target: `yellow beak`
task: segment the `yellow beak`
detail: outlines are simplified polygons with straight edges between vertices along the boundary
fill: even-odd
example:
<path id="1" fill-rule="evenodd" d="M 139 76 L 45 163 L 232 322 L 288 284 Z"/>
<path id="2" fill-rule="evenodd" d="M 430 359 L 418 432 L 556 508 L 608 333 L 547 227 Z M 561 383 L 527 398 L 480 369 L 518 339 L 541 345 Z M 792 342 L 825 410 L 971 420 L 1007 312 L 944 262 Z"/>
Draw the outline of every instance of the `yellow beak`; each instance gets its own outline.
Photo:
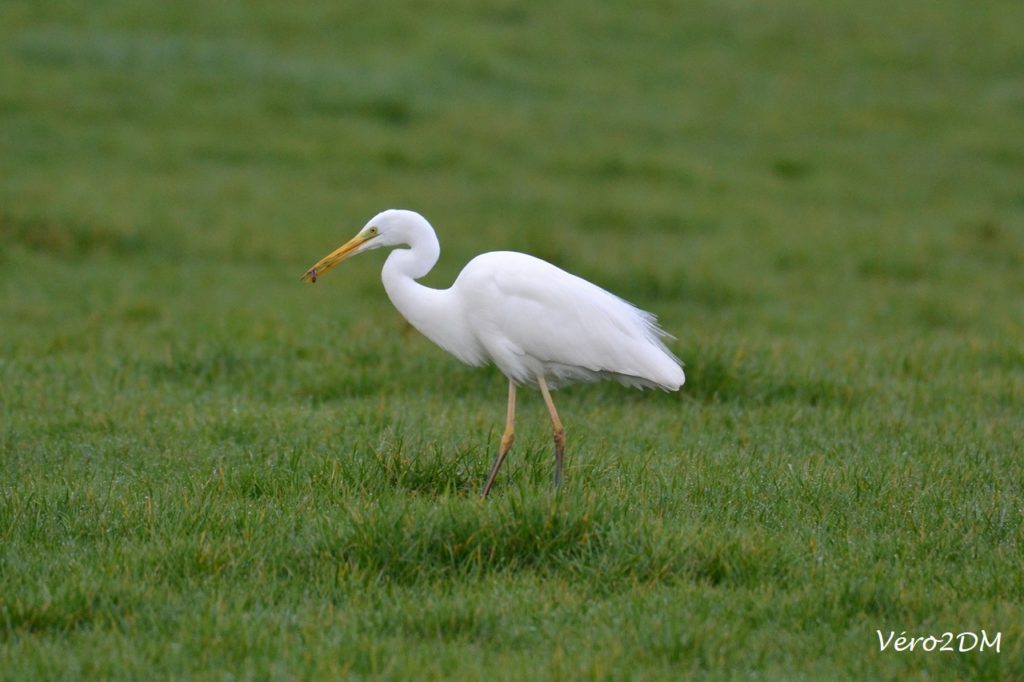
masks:
<path id="1" fill-rule="evenodd" d="M 351 256 L 355 250 L 370 238 L 363 235 L 358 235 L 344 244 L 319 261 L 314 265 L 302 276 L 302 280 L 311 283 L 315 283 L 319 277 Z"/>

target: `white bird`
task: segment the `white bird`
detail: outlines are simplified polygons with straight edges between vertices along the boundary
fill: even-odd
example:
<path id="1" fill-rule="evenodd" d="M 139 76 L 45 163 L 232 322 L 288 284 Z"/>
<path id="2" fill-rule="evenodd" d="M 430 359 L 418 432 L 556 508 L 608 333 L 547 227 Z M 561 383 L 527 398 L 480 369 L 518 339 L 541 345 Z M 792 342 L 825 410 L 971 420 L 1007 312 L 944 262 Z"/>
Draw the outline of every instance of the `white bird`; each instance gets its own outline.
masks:
<path id="1" fill-rule="evenodd" d="M 565 440 L 564 430 L 548 390 L 571 382 L 613 379 L 630 386 L 677 391 L 686 379 L 679 360 L 666 348 L 662 338 L 672 338 L 658 326 L 655 316 L 587 281 L 531 255 L 506 251 L 484 253 L 470 260 L 449 289 L 434 289 L 417 283 L 435 266 L 441 251 L 434 229 L 424 217 L 414 211 L 393 209 L 378 213 L 355 237 L 316 263 L 302 278 L 311 283 L 347 258 L 374 248 L 408 246 L 391 251 L 382 269 L 382 282 L 394 306 L 420 333 L 460 360 L 476 367 L 491 362 L 509 379 L 506 427 L 481 496 L 486 497 L 514 440 L 516 386 L 526 384 L 540 388 L 554 428 L 555 462 L 554 485 L 560 484 Z"/>

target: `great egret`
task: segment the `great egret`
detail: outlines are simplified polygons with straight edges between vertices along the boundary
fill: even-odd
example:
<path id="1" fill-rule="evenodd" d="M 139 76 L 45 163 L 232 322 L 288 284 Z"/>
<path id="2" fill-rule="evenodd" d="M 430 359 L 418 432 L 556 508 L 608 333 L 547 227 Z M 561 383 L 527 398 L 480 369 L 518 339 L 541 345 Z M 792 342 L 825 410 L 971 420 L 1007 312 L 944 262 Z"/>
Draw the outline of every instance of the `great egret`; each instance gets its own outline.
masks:
<path id="1" fill-rule="evenodd" d="M 661 340 L 669 335 L 658 326 L 655 316 L 587 281 L 533 256 L 505 251 L 485 253 L 470 260 L 449 289 L 433 289 L 415 282 L 434 267 L 441 251 L 434 229 L 424 217 L 414 211 L 393 209 L 378 213 L 355 237 L 316 263 L 302 278 L 314 284 L 320 276 L 351 256 L 379 247 L 408 246 L 391 252 L 382 269 L 382 282 L 394 306 L 422 334 L 460 360 L 476 367 L 491 362 L 509 379 L 506 427 L 481 496 L 486 497 L 514 440 L 514 423 L 517 385 L 537 385 L 547 406 L 554 430 L 555 462 L 554 485 L 560 484 L 565 440 L 564 430 L 548 390 L 571 382 L 613 379 L 630 386 L 677 391 L 686 379 L 680 363 Z"/>

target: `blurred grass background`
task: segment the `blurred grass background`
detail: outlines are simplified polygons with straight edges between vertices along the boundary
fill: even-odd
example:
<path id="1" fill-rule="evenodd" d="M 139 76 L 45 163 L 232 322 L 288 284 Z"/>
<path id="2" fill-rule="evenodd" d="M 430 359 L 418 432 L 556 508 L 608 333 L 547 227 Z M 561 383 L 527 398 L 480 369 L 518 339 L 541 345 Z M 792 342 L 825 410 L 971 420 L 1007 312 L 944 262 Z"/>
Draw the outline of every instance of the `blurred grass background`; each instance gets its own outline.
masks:
<path id="1" fill-rule="evenodd" d="M 1024 369 L 1024 5 L 1013 1 L 817 2 L 581 3 L 42 3 L 5 0 L 0 17 L 0 677 L 235 677 L 597 678 L 1010 679 L 1024 675 L 1021 550 Z M 572 388 L 557 395 L 569 437 L 567 486 L 553 497 L 547 419 L 535 395 L 522 400 L 519 439 L 490 503 L 474 500 L 501 432 L 505 392 L 500 375 L 463 367 L 411 331 L 386 300 L 375 255 L 351 262 L 312 289 L 297 282 L 303 270 L 385 207 L 413 207 L 435 223 L 444 253 L 425 283 L 446 287 L 471 256 L 510 248 L 541 256 L 658 313 L 688 371 L 681 394 L 643 394 L 612 385 Z M 1002 630 L 1001 654 L 879 653 L 875 629 L 928 633 Z"/>

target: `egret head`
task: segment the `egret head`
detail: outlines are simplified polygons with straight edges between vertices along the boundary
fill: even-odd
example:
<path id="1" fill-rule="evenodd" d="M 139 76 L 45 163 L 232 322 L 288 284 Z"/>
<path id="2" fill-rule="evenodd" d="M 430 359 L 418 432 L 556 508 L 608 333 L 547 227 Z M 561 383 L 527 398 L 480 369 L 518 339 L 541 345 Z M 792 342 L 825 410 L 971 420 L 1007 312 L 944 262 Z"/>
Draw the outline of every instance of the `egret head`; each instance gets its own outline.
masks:
<path id="1" fill-rule="evenodd" d="M 409 243 L 409 231 L 419 222 L 426 223 L 425 219 L 416 212 L 398 209 L 390 209 L 376 215 L 350 240 L 323 258 L 310 268 L 302 277 L 304 281 L 315 283 L 318 277 L 350 257 L 372 249 Z"/>

